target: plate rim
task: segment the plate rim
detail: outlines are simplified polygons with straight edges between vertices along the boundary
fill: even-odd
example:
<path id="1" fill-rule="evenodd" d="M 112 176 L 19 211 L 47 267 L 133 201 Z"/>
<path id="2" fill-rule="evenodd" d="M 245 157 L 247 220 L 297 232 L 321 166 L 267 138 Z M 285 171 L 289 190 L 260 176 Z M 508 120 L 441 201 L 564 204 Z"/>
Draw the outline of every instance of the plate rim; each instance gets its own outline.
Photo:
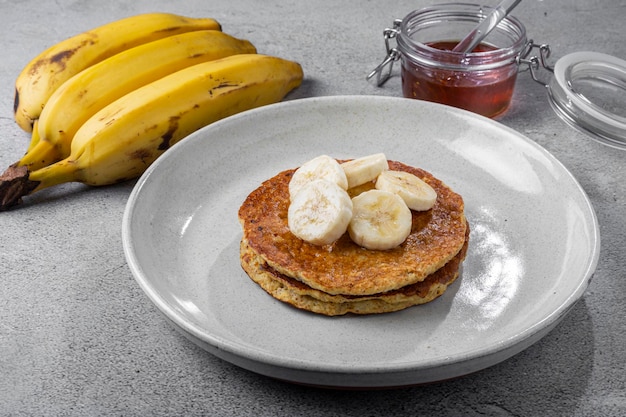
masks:
<path id="1" fill-rule="evenodd" d="M 361 103 L 365 101 L 380 102 L 401 102 L 406 103 L 408 99 L 385 96 L 353 95 L 312 97 L 289 100 L 240 113 L 214 123 L 195 132 L 175 145 L 148 168 L 133 187 L 124 211 L 122 223 L 122 242 L 127 263 L 135 280 L 150 300 L 167 319 L 191 336 L 192 341 L 214 347 L 217 351 L 212 353 L 217 356 L 222 352 L 249 360 L 261 362 L 269 366 L 279 367 L 307 373 L 329 373 L 335 375 L 346 375 L 403 373 L 436 368 L 445 362 L 443 360 L 427 367 L 411 362 L 396 363 L 386 368 L 337 369 L 312 361 L 294 361 L 287 363 L 263 352 L 254 352 L 254 356 L 243 344 L 224 340 L 180 318 L 170 304 L 161 297 L 155 289 L 149 286 L 132 248 L 131 229 L 131 218 L 138 197 L 158 167 L 192 141 L 225 124 L 236 123 L 239 119 L 274 111 L 279 111 L 286 106 L 303 106 L 332 103 Z M 553 155 L 546 149 L 524 135 L 494 120 L 462 110 L 434 103 L 423 102 L 419 105 L 439 107 L 449 112 L 457 113 L 463 117 L 475 118 L 509 132 L 541 153 L 552 162 L 557 164 L 580 193 L 583 198 L 593 234 L 589 259 L 586 270 L 581 272 L 582 278 L 575 290 L 554 310 L 541 321 L 513 336 L 499 342 L 499 352 L 511 350 L 512 354 L 501 360 L 505 360 L 539 340 L 560 322 L 583 296 L 597 266 L 600 252 L 600 232 L 596 212 L 587 194 L 573 174 Z M 491 345 L 465 352 L 457 363 L 461 363 L 494 355 Z M 529 342 L 528 346 L 523 346 L 524 341 Z M 492 366 L 494 363 L 479 369 Z"/>

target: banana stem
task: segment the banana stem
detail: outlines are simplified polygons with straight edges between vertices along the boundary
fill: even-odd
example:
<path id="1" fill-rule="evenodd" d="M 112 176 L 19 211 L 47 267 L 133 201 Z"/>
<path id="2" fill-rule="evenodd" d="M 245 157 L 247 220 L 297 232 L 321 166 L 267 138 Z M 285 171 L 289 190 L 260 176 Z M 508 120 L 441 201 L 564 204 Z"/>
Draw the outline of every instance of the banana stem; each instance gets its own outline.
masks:
<path id="1" fill-rule="evenodd" d="M 0 177 L 0 211 L 5 211 L 21 203 L 23 197 L 46 188 L 59 184 L 78 180 L 76 174 L 78 170 L 77 167 L 73 161 L 66 159 L 38 170 L 32 171 L 26 166 L 15 163 L 8 168 Z"/>
<path id="2" fill-rule="evenodd" d="M 29 171 L 27 167 L 13 164 L 0 176 L 0 211 L 4 211 L 13 207 L 21 203 L 22 197 L 28 195 L 37 187 L 38 183 L 29 179 Z"/>
<path id="3" fill-rule="evenodd" d="M 37 184 L 33 191 L 34 192 L 53 186 L 64 183 L 78 181 L 77 174 L 79 170 L 76 164 L 73 160 L 67 158 L 47 166 L 40 169 L 29 172 L 29 180 Z"/>

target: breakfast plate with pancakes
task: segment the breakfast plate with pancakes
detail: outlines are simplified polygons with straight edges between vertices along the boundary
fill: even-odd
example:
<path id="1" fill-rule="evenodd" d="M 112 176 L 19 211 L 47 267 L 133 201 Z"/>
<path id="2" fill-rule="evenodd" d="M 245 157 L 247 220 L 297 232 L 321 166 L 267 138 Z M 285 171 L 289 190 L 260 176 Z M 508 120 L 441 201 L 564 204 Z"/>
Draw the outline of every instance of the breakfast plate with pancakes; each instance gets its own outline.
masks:
<path id="1" fill-rule="evenodd" d="M 400 98 L 365 96 L 337 96 L 291 100 L 242 113 L 206 127 L 172 147 L 145 172 L 132 191 L 123 219 L 123 245 L 129 268 L 141 288 L 169 322 L 190 340 L 217 357 L 259 374 L 301 384 L 342 388 L 376 388 L 415 385 L 459 377 L 495 365 L 526 349 L 553 329 L 584 294 L 598 262 L 600 239 L 596 215 L 581 185 L 561 163 L 535 142 L 495 121 L 444 105 Z M 430 261 L 419 279 L 429 284 L 424 291 L 410 287 L 420 282 L 403 280 L 399 290 L 387 277 L 412 265 L 411 261 L 385 253 L 363 257 L 370 261 L 359 264 L 355 247 L 346 249 L 347 256 L 322 256 L 324 262 L 308 262 L 295 251 L 293 242 L 272 254 L 278 259 L 290 250 L 289 262 L 274 265 L 287 275 L 265 267 L 266 257 L 281 245 L 262 246 L 271 240 L 259 237 L 249 225 L 261 218 L 271 219 L 272 198 L 279 198 L 285 180 L 280 178 L 320 154 L 347 160 L 381 152 L 400 169 L 411 169 L 444 185 L 438 191 L 453 190 L 462 200 L 453 197 L 456 226 L 440 223 L 430 231 L 454 230 L 437 241 L 454 249 L 419 255 Z M 311 296 L 322 302 L 324 313 L 356 298 L 367 302 L 373 294 L 378 306 L 407 296 L 412 304 L 386 311 L 366 302 L 365 314 L 355 314 L 354 309 L 334 315 L 313 311 Z M 357 266 L 366 265 L 371 279 L 348 280 Z M 278 287 L 291 289 L 287 301 L 305 300 L 302 306 L 280 300 Z M 320 279 L 307 280 L 307 270 L 320 269 Z M 321 252 L 311 249 L 300 253 L 319 260 Z M 384 266 L 389 258 L 400 260 L 389 270 Z M 273 235 L 273 242 L 285 242 L 285 236 Z M 272 177 L 277 183 L 260 187 Z M 250 222 L 244 239 L 245 221 Z M 261 194 L 249 199 L 258 188 Z"/>

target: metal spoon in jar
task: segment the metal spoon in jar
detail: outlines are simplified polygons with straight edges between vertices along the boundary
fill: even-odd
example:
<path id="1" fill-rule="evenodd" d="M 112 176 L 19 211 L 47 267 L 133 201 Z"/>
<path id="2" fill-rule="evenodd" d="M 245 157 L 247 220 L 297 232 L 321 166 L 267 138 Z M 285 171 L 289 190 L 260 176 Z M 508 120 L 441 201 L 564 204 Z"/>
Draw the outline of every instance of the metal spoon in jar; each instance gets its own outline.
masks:
<path id="1" fill-rule="evenodd" d="M 453 48 L 452 52 L 470 53 L 499 23 L 503 19 L 522 1 L 520 0 L 504 0 L 494 8 L 492 12 L 488 15 L 467 35 Z"/>

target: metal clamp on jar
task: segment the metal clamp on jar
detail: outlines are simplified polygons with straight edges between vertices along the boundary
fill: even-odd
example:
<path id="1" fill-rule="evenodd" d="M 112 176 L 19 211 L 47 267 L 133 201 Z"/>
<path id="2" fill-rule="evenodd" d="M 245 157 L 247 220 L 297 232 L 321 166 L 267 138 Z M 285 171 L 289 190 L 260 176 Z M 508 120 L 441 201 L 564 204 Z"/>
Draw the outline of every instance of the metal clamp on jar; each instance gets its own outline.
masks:
<path id="1" fill-rule="evenodd" d="M 590 52 L 578 52 L 559 59 L 553 67 L 546 63 L 551 51 L 547 44 L 537 44 L 527 38 L 525 26 L 516 18 L 510 15 L 503 18 L 484 41 L 467 53 L 453 51 L 455 45 L 493 11 L 491 7 L 461 3 L 450 3 L 431 6 L 411 12 L 402 19 L 395 19 L 392 27 L 383 30 L 386 52 L 384 60 L 366 78 L 375 80 L 379 87 L 390 78 L 395 61 L 401 60 L 401 82 L 404 97 L 436 102 L 464 109 L 492 118 L 504 112 L 510 106 L 519 67 L 527 65 L 533 79 L 547 87 L 551 105 L 562 119 L 600 141 L 614 147 L 626 149 L 626 118 L 625 112 L 626 72 L 626 61 L 608 55 Z M 549 73 L 549 81 L 542 81 L 539 72 L 543 68 Z M 536 49 L 539 55 L 532 55 Z"/>

